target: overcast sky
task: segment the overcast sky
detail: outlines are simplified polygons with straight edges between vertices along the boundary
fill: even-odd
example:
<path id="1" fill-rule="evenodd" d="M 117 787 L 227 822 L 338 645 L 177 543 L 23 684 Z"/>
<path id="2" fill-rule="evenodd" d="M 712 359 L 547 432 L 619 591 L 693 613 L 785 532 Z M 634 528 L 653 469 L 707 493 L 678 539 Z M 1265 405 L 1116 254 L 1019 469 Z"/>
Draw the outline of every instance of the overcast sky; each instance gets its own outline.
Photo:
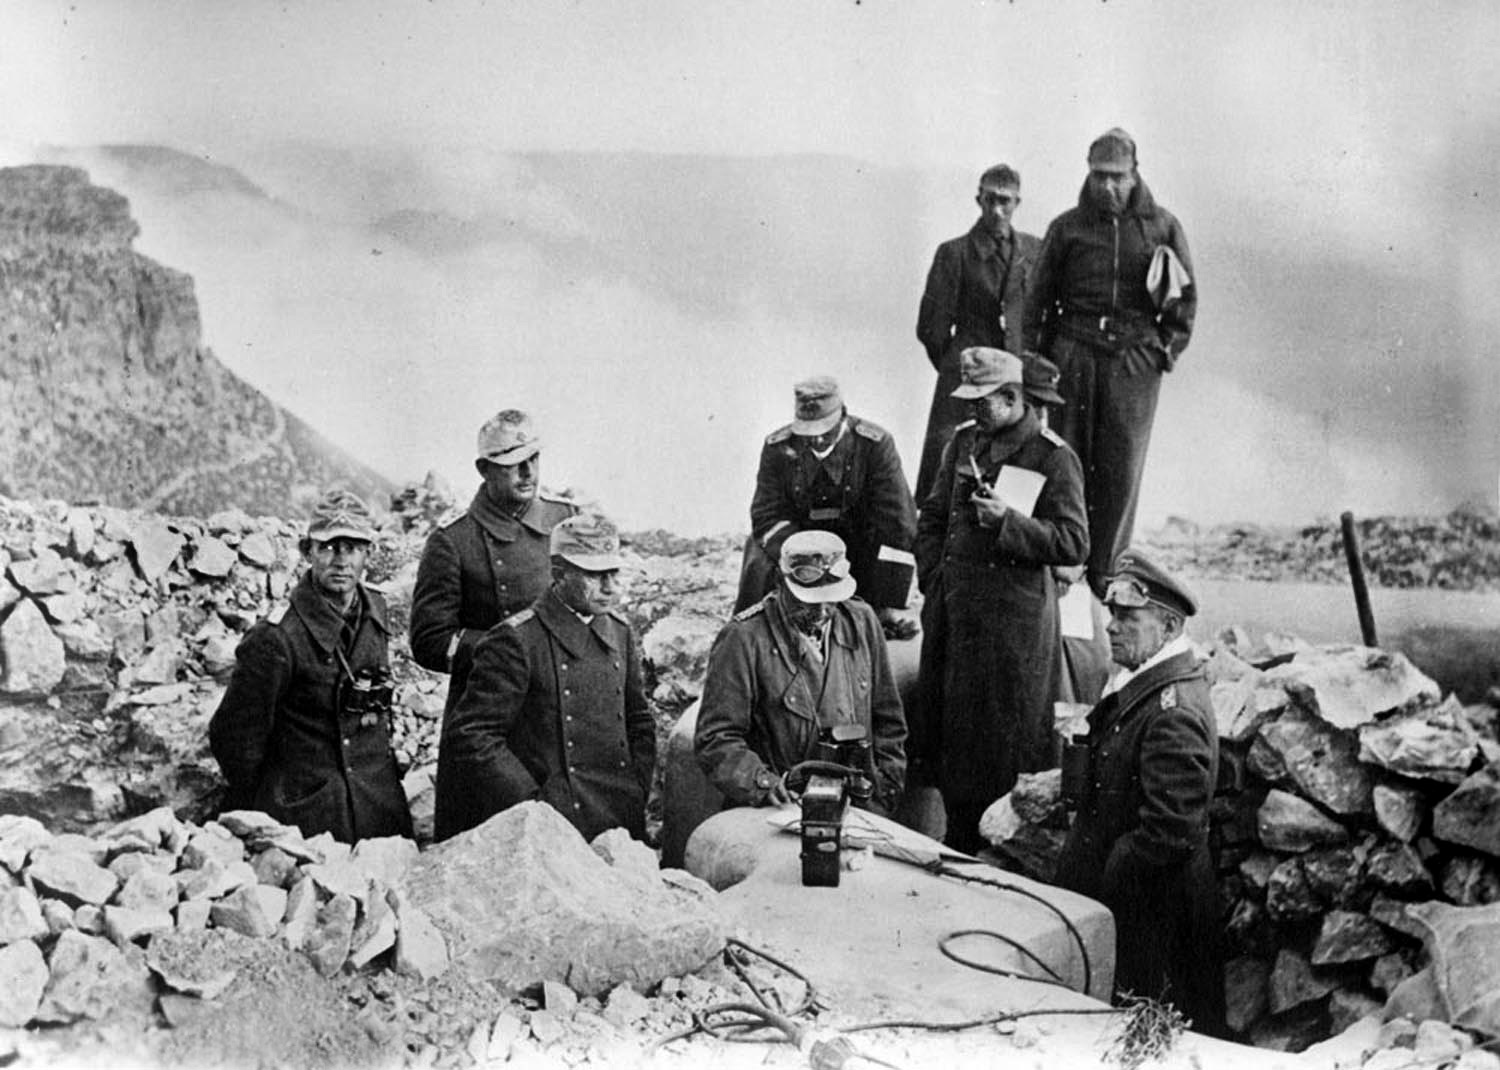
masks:
<path id="1" fill-rule="evenodd" d="M 1387 377 L 1385 391 L 1418 390 L 1438 359 L 1474 407 L 1451 418 L 1474 423 L 1473 438 L 1493 454 L 1499 362 L 1488 343 L 1500 323 L 1493 296 L 1500 285 L 1492 151 L 1500 150 L 1500 13 L 1493 3 L 1412 4 L 1406 0 L 1214 3 L 1201 0 L 1019 0 L 1009 3 L 808 0 L 757 2 L 262 3 L 254 0 L 6 2 L 0 41 L 0 158 L 30 144 L 160 143 L 241 166 L 266 147 L 290 141 L 347 147 L 398 146 L 428 155 L 461 191 L 466 165 L 491 167 L 495 152 L 567 150 L 723 155 L 830 154 L 933 174 L 970 173 L 1001 158 L 1021 166 L 1027 199 L 1021 223 L 1037 233 L 1076 196 L 1088 140 L 1117 122 L 1137 136 L 1145 177 L 1186 224 L 1196 249 L 1259 233 L 1303 262 L 1355 259 L 1453 293 L 1452 329 L 1415 365 L 1376 359 L 1356 374 Z M 912 212 L 935 239 L 966 227 L 968 190 L 941 190 L 918 204 L 843 204 L 853 230 L 870 214 Z M 684 226 L 712 226 L 714 215 L 755 211 L 706 191 L 683 207 Z M 216 295 L 202 293 L 211 267 L 177 262 L 199 277 L 211 346 L 238 341 L 214 336 Z M 1225 294 L 1236 264 L 1201 264 Z M 1207 361 L 1214 319 L 1206 314 L 1205 341 L 1186 358 Z M 1403 324 L 1381 356 L 1401 356 Z M 916 292 L 890 299 L 916 306 Z"/>

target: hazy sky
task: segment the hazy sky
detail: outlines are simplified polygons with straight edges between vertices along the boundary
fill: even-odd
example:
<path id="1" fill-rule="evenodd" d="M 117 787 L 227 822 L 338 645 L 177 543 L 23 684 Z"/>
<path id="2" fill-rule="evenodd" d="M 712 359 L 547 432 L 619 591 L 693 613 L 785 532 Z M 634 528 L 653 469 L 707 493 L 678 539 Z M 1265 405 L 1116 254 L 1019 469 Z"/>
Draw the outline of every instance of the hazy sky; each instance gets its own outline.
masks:
<path id="1" fill-rule="evenodd" d="M 16 145 L 156 142 L 242 167 L 284 142 L 408 151 L 428 162 L 423 175 L 446 210 L 477 215 L 500 152 L 569 150 L 748 156 L 823 153 L 919 173 L 928 186 L 907 205 L 850 199 L 833 207 L 858 235 L 872 216 L 907 214 L 923 248 L 968 226 L 968 190 L 948 181 L 1002 158 L 1021 166 L 1027 199 L 1017 222 L 1035 233 L 1076 197 L 1087 142 L 1105 127 L 1122 123 L 1138 138 L 1145 177 L 1186 224 L 1207 281 L 1202 329 L 1183 370 L 1234 361 L 1244 334 L 1213 336 L 1227 316 L 1211 302 L 1253 293 L 1232 253 L 1241 246 L 1286 251 L 1288 284 L 1308 287 L 1307 302 L 1359 299 L 1358 277 L 1320 292 L 1318 265 L 1357 261 L 1400 307 L 1403 278 L 1427 301 L 1435 287 L 1446 303 L 1425 323 L 1422 308 L 1360 309 L 1357 319 L 1378 320 L 1368 363 L 1340 357 L 1357 388 L 1315 400 L 1325 409 L 1287 416 L 1256 401 L 1251 383 L 1172 377 L 1159 422 L 1178 428 L 1153 454 L 1146 501 L 1185 509 L 1180 456 L 1198 440 L 1236 422 L 1244 443 L 1281 438 L 1288 455 L 1346 405 L 1367 406 L 1376 394 L 1417 396 L 1429 425 L 1458 423 L 1468 439 L 1441 445 L 1487 465 L 1494 456 L 1500 361 L 1493 352 L 1500 232 L 1492 175 L 1500 134 L 1500 12 L 1489 2 L 1414 5 L 1404 0 L 1250 2 L 1042 0 L 991 3 L 800 0 L 796 2 L 478 3 L 39 2 L 7 0 L 0 40 L 0 159 L 24 155 Z M 231 365 L 256 328 L 223 287 L 247 275 L 216 275 L 214 264 L 167 260 L 198 278 L 208 338 Z M 1428 509 L 1443 503 L 1378 494 L 1384 465 L 1399 463 L 1367 440 L 1327 446 L 1353 475 L 1328 487 L 1356 507 Z M 900 361 L 921 359 L 905 321 L 914 315 L 925 250 L 878 302 L 900 307 L 905 336 L 888 340 Z M 683 227 L 703 228 L 758 207 L 711 188 L 683 195 Z M 691 348 L 695 324 L 660 325 L 661 308 L 628 295 L 629 329 L 660 330 Z M 1267 346 L 1284 349 L 1289 380 L 1321 355 L 1265 326 Z M 479 318 L 488 330 L 548 295 L 527 286 Z M 771 412 L 757 399 L 736 464 L 753 463 L 754 441 Z M 141 246 L 158 257 L 173 235 L 147 218 Z M 914 468 L 916 416 L 891 416 Z M 560 231 L 580 223 L 565 205 L 549 205 Z M 762 341 L 795 346 L 785 324 L 774 323 Z M 364 450 L 360 436 L 333 425 L 334 438 Z M 779 420 L 788 384 L 778 377 L 772 391 Z M 1206 509 L 1221 515 L 1235 500 L 1222 493 Z M 412 386 L 396 376 L 386 390 L 402 397 Z M 729 480 L 748 494 L 748 473 L 735 470 Z"/>

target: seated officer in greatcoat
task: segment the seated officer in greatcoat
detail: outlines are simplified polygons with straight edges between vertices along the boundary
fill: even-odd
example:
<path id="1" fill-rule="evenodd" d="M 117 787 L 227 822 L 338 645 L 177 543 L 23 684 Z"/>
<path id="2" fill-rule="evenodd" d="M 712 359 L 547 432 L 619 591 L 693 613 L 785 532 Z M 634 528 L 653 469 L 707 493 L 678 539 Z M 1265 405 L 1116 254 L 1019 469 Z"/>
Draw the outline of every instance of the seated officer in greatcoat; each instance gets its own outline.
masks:
<path id="1" fill-rule="evenodd" d="M 782 778 L 798 763 L 818 757 L 818 742 L 840 726 L 860 725 L 870 745 L 874 792 L 868 808 L 886 814 L 893 812 L 904 786 L 906 726 L 883 635 L 874 611 L 858 598 L 842 541 L 829 532 L 803 531 L 788 537 L 780 547 L 781 581 L 774 591 L 727 623 L 711 648 L 694 741 L 699 765 L 731 806 L 772 805 L 791 799 Z"/>

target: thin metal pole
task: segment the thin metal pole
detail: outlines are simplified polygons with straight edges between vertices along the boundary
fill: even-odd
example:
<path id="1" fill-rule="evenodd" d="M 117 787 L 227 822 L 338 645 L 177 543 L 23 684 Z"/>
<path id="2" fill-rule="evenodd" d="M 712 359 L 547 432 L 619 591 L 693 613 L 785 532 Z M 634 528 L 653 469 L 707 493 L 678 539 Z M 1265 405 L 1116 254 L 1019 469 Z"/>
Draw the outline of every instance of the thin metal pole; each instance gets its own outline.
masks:
<path id="1" fill-rule="evenodd" d="M 1365 574 L 1352 512 L 1346 511 L 1341 514 L 1341 523 L 1344 551 L 1354 593 L 1357 613 L 1363 642 L 1368 647 L 1378 646 L 1377 637 Z"/>

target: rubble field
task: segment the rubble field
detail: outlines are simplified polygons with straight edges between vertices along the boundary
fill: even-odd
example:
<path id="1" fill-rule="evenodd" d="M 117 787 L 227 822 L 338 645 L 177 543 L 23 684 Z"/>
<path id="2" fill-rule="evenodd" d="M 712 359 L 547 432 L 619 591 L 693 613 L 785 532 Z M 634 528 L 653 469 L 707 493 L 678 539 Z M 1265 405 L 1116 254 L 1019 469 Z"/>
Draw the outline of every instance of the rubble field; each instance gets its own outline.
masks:
<path id="1" fill-rule="evenodd" d="M 751 999 L 706 888 L 629 841 L 588 844 L 524 806 L 463 849 L 536 858 L 534 866 L 483 866 L 405 841 L 309 841 L 257 814 L 218 815 L 221 784 L 205 738 L 242 633 L 284 598 L 298 574 L 297 523 L 229 510 L 203 518 L 169 517 L 96 505 L 0 501 L 0 1063 L 58 1064 L 110 1055 L 148 1065 L 629 1065 L 676 1056 L 691 1065 L 694 1040 L 654 1053 L 652 1043 L 691 1029 L 705 1006 Z M 1298 1050 L 1394 1003 L 1412 1018 L 1410 1033 L 1390 1027 L 1369 1048 L 1433 1054 L 1439 1024 L 1449 1066 L 1496 1067 L 1463 1030 L 1500 1029 L 1494 997 L 1466 999 L 1448 967 L 1500 926 L 1500 824 L 1500 748 L 1493 705 L 1459 705 L 1400 656 L 1361 648 L 1309 648 L 1283 636 L 1258 640 L 1233 630 L 1206 640 L 1229 778 L 1216 809 L 1226 927 L 1235 945 L 1227 983 L 1241 1036 L 1268 1049 Z M 699 692 L 708 648 L 733 602 L 742 536 L 691 539 L 649 531 L 628 537 L 625 608 L 639 631 L 662 738 Z M 394 737 L 421 843 L 430 838 L 432 775 L 446 680 L 413 664 L 403 639 L 417 561 L 426 536 L 454 499 L 433 480 L 395 495 L 367 578 L 386 593 L 393 621 Z M 1459 511 L 1439 520 L 1366 519 L 1359 528 L 1372 584 L 1494 591 L 1500 583 L 1500 527 L 1494 517 Z M 1202 529 L 1176 520 L 1144 542 L 1187 577 L 1347 582 L 1337 524 L 1281 532 L 1245 527 Z M 445 863 L 464 873 L 527 870 L 559 902 L 581 885 L 611 893 L 558 915 L 566 924 L 541 942 L 475 947 L 473 914 L 491 900 L 513 911 L 484 929 L 514 929 L 514 909 L 544 893 L 522 881 L 471 895 L 442 875 Z M 1006 865 L 1041 877 L 1061 835 L 1055 789 L 1042 773 L 993 807 L 986 824 Z M 584 943 L 595 917 L 616 926 L 601 943 Z M 640 901 L 642 910 L 615 918 L 613 903 Z"/>

